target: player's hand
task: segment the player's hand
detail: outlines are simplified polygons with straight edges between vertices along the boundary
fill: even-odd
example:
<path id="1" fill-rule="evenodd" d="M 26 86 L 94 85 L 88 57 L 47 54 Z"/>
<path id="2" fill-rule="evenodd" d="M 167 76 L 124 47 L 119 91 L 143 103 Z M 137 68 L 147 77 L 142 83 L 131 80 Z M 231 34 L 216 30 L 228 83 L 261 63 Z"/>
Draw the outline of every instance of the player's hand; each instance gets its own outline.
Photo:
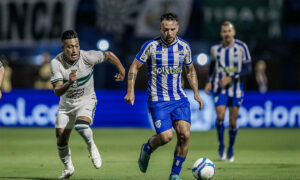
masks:
<path id="1" fill-rule="evenodd" d="M 202 100 L 199 94 L 195 94 L 194 97 L 194 98 L 199 104 L 199 108 L 200 110 L 204 108 L 203 107 L 204 105 Z"/>
<path id="2" fill-rule="evenodd" d="M 116 82 L 117 81 L 124 81 L 125 77 L 125 72 L 122 72 L 118 73 L 114 76 Z"/>
<path id="3" fill-rule="evenodd" d="M 78 70 L 72 70 L 70 74 L 69 75 L 69 80 L 70 84 L 73 84 L 75 80 L 76 81 L 77 80 L 76 71 Z"/>
<path id="4" fill-rule="evenodd" d="M 222 88 L 226 86 L 232 82 L 232 78 L 230 76 L 226 76 L 222 78 L 219 82 L 219 83 Z"/>
<path id="5" fill-rule="evenodd" d="M 129 104 L 134 105 L 135 97 L 134 93 L 132 92 L 133 93 L 127 92 L 126 97 L 125 95 L 124 100 Z"/>
<path id="6" fill-rule="evenodd" d="M 212 90 L 212 84 L 213 83 L 209 82 L 207 83 L 206 84 L 204 89 L 206 94 L 209 95 L 210 95 L 210 92 L 208 92 Z"/>

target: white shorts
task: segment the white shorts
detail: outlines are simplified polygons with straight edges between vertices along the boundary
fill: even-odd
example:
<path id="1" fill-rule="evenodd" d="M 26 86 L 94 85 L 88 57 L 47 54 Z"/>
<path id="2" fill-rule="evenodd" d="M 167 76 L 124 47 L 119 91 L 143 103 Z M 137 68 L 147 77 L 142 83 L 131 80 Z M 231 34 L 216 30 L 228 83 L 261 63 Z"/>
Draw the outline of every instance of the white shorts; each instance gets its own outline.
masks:
<path id="1" fill-rule="evenodd" d="M 81 99 L 76 101 L 77 100 L 67 102 L 61 101 L 59 105 L 55 126 L 55 128 L 72 129 L 74 127 L 77 117 L 82 116 L 87 117 L 91 119 L 91 125 L 93 122 L 94 114 L 96 109 L 97 99 L 94 93 L 92 96 Z"/>

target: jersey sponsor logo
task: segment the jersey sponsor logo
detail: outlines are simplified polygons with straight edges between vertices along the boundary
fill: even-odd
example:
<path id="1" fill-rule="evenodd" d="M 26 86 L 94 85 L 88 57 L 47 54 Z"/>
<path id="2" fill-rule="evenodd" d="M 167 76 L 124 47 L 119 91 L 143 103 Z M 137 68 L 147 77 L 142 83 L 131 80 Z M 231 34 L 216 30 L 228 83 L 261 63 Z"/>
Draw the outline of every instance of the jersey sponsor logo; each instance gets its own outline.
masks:
<path id="1" fill-rule="evenodd" d="M 177 74 L 181 73 L 182 69 L 181 66 L 179 66 L 176 68 L 172 67 L 162 66 L 163 67 L 158 67 L 154 68 L 154 72 L 157 74 Z"/>
<path id="2" fill-rule="evenodd" d="M 155 120 L 155 126 L 156 128 L 160 128 L 161 126 L 161 120 L 157 120 L 156 122 Z"/>
<path id="3" fill-rule="evenodd" d="M 84 94 L 84 88 L 80 88 L 82 89 L 69 90 L 67 94 L 66 93 L 66 98 L 75 99 L 81 98 Z"/>
<path id="4" fill-rule="evenodd" d="M 238 68 L 236 67 L 232 68 L 226 67 L 225 70 L 227 73 L 236 72 L 238 72 Z"/>

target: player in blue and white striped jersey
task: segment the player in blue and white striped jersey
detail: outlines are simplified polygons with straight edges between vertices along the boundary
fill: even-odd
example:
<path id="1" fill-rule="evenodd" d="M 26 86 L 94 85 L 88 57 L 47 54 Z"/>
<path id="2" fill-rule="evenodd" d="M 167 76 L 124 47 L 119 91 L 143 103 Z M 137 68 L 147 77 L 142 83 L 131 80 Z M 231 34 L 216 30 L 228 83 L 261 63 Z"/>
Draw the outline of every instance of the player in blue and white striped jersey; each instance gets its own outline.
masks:
<path id="1" fill-rule="evenodd" d="M 180 179 L 179 176 L 180 171 L 188 151 L 188 144 L 190 133 L 190 105 L 182 86 L 182 79 L 181 77 L 182 67 L 185 66 L 187 71 L 187 77 L 194 92 L 194 99 L 199 102 L 201 110 L 203 104 L 198 91 L 198 82 L 195 70 L 192 62 L 191 49 L 190 45 L 188 43 L 177 36 L 178 29 L 179 27 L 177 17 L 174 13 L 167 13 L 161 16 L 161 24 L 160 29 L 161 33 L 161 37 L 156 38 L 145 43 L 137 55 L 130 68 L 128 76 L 128 91 L 125 97 L 125 101 L 133 105 L 135 100 L 134 93 L 134 89 L 135 79 L 139 68 L 144 64 L 148 64 L 148 87 L 147 91 L 148 95 L 148 107 L 151 114 L 154 126 L 157 134 L 151 137 L 142 147 L 139 162 L 140 170 L 145 173 L 147 170 L 150 154 L 157 148 L 167 143 L 173 138 L 173 126 L 177 134 L 177 144 L 175 149 L 174 160 L 170 179 Z"/>
<path id="2" fill-rule="evenodd" d="M 1 58 L 0 61 L 0 100 L 2 98 L 2 94 L 1 89 L 2 83 L 4 78 L 5 70 L 4 66 L 1 60 L 2 60 L 2 57 L 0 57 Z"/>
<path id="3" fill-rule="evenodd" d="M 216 127 L 218 135 L 219 145 L 219 156 L 220 160 L 226 160 L 225 147 L 223 140 L 224 128 L 223 120 L 224 121 L 226 106 L 229 106 L 229 120 L 230 118 L 229 126 L 229 144 L 227 154 L 227 158 L 230 162 L 234 162 L 234 155 L 233 148 L 237 132 L 237 120 L 239 108 L 243 100 L 244 91 L 243 90 L 243 77 L 251 73 L 252 66 L 251 65 L 251 57 L 247 45 L 241 41 L 234 38 L 236 32 L 232 23 L 226 20 L 221 27 L 221 36 L 223 41 L 211 47 L 211 63 L 209 73 L 208 81 L 205 87 L 205 90 L 208 95 L 212 89 L 214 96 L 214 100 L 217 114 Z"/>

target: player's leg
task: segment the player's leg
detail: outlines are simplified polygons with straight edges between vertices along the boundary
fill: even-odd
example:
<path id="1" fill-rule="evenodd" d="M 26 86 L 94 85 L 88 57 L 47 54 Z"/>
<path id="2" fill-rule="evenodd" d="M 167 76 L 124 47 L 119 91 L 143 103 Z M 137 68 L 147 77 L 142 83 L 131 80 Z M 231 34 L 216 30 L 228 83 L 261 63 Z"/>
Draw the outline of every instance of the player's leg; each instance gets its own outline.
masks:
<path id="1" fill-rule="evenodd" d="M 147 171 L 150 158 L 152 152 L 160 146 L 161 146 L 167 143 L 172 140 L 173 136 L 173 132 L 172 129 L 169 129 L 151 137 L 146 143 L 142 145 L 140 154 L 138 162 L 140 170 L 144 173 Z"/>
<path id="2" fill-rule="evenodd" d="M 216 106 L 217 117 L 216 124 L 217 135 L 219 143 L 218 154 L 219 152 L 219 159 L 221 160 L 225 160 L 226 158 L 225 150 L 224 139 L 224 129 L 225 131 L 224 122 L 225 114 L 226 110 L 226 106 L 224 105 L 218 105 L 220 106 Z"/>
<path id="3" fill-rule="evenodd" d="M 150 158 L 151 153 L 157 148 L 169 142 L 173 138 L 172 123 L 171 119 L 170 118 L 170 113 L 172 105 L 170 102 L 163 102 L 157 103 L 150 103 L 149 106 L 149 110 L 152 117 L 152 120 L 157 134 L 148 139 L 148 141 L 144 144 L 142 146 L 140 154 L 138 161 L 138 164 L 141 171 L 145 173 L 147 170 Z"/>
<path id="4" fill-rule="evenodd" d="M 95 95 L 94 95 L 90 97 L 81 102 L 77 112 L 76 113 L 75 129 L 80 135 L 84 140 L 86 142 L 90 157 L 95 168 L 100 168 L 102 164 L 102 160 L 99 152 L 94 140 L 92 129 L 91 130 L 90 126 L 93 122 L 93 120 L 96 108 L 97 100 Z"/>
<path id="5" fill-rule="evenodd" d="M 231 162 L 235 161 L 234 160 L 234 145 L 236 137 L 238 131 L 237 124 L 237 120 L 238 116 L 239 108 L 238 106 L 231 106 L 233 107 L 229 107 L 229 140 L 229 144 L 227 154 L 227 159 Z"/>
<path id="6" fill-rule="evenodd" d="M 74 168 L 71 157 L 71 151 L 68 145 L 69 139 L 72 129 L 70 126 L 69 116 L 59 111 L 58 114 L 58 116 L 56 122 L 56 130 L 57 146 L 58 154 L 60 159 L 64 165 L 65 167 L 59 179 L 63 179 L 68 178 L 73 175 L 74 171 Z"/>
<path id="7" fill-rule="evenodd" d="M 180 121 L 175 121 L 174 126 L 175 132 L 176 130 L 177 139 L 177 143 L 175 148 L 174 157 L 172 168 L 171 172 L 170 179 L 180 179 L 179 177 L 180 171 L 181 173 L 182 166 L 186 158 L 188 151 L 189 147 L 190 127 L 190 123 L 184 120 L 178 120 Z"/>
<path id="8" fill-rule="evenodd" d="M 179 100 L 176 104 L 177 107 L 172 111 L 171 116 L 173 124 L 173 126 L 176 132 L 177 138 L 177 143 L 175 148 L 174 157 L 172 168 L 169 180 L 180 180 L 179 174 L 180 174 L 182 167 L 189 149 L 190 128 L 191 126 L 191 118 L 190 105 L 187 99 L 181 99 L 183 100 Z"/>
<path id="9" fill-rule="evenodd" d="M 218 151 L 219 159 L 220 160 L 225 160 L 226 158 L 225 148 L 224 141 L 224 129 L 225 131 L 224 122 L 226 109 L 227 101 L 228 103 L 228 98 L 226 95 L 219 93 L 221 94 L 214 94 L 214 100 L 216 108 L 217 115 L 216 124 L 217 135 L 219 143 Z"/>
<path id="10" fill-rule="evenodd" d="M 79 116 L 76 118 L 75 125 L 75 129 L 83 139 L 87 145 L 88 150 L 92 161 L 95 168 L 100 168 L 102 164 L 102 160 L 100 154 L 96 145 L 94 142 L 93 133 L 91 127 L 90 129 L 90 124 L 92 124 L 92 122 L 90 118 L 85 116 Z"/>

